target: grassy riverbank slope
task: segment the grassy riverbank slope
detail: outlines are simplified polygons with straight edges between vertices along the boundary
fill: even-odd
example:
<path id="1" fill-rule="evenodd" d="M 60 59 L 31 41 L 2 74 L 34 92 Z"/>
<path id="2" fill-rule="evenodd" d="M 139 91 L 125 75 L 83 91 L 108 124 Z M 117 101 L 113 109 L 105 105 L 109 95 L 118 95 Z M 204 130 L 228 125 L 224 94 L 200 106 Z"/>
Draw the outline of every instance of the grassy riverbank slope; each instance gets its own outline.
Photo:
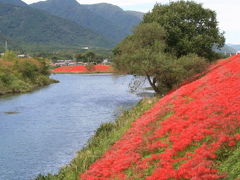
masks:
<path id="1" fill-rule="evenodd" d="M 240 179 L 240 165 L 238 160 L 240 155 L 240 55 L 236 55 L 225 60 L 221 60 L 214 65 L 211 66 L 205 76 L 193 82 L 184 85 L 159 100 L 151 107 L 152 102 L 148 103 L 149 100 L 142 101 L 134 108 L 126 112 L 114 123 L 108 123 L 103 125 L 97 130 L 96 134 L 89 142 L 88 146 L 78 153 L 77 157 L 73 160 L 71 164 L 61 169 L 59 175 L 39 176 L 37 180 L 74 180 L 78 179 L 85 180 L 114 179 L 122 180 L 125 179 L 141 179 L 154 180 L 177 179 Z"/>
<path id="2" fill-rule="evenodd" d="M 42 86 L 48 85 L 57 81 L 54 80 L 49 78 L 50 73 L 48 65 L 46 61 L 46 60 L 41 59 L 25 58 L 17 58 L 15 54 L 12 52 L 7 52 L 4 57 L 0 59 L 0 95 L 15 93 L 21 93 L 31 91 Z"/>
<path id="3" fill-rule="evenodd" d="M 240 165 L 238 160 L 240 155 L 240 58 L 240 54 L 225 60 L 221 60 L 210 68 L 208 73 L 200 79 L 188 84 L 184 85 L 180 88 L 170 93 L 156 103 L 154 107 L 134 122 L 128 132 L 107 151 L 103 157 L 90 166 L 88 170 L 78 177 L 83 180 L 96 179 L 146 179 L 150 180 L 177 179 L 240 179 Z"/>

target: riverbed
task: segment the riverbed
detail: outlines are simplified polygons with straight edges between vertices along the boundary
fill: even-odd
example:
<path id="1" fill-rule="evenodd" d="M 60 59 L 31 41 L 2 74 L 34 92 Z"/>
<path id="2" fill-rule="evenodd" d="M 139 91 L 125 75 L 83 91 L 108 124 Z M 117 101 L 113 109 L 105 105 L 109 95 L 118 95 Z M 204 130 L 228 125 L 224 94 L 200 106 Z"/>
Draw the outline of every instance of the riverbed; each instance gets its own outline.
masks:
<path id="1" fill-rule="evenodd" d="M 30 93 L 20 95 L 3 97 L 0 98 L 0 180 L 25 180 L 34 179 L 38 174 L 57 173 L 59 168 L 70 162 L 78 151 L 86 144 L 88 139 L 92 136 L 101 123 L 112 121 L 125 109 L 130 108 L 138 102 L 141 98 L 129 92 L 128 85 L 132 78 L 131 76 L 113 76 L 109 74 L 58 74 L 51 77 L 61 82 L 54 84 L 48 86 Z"/>

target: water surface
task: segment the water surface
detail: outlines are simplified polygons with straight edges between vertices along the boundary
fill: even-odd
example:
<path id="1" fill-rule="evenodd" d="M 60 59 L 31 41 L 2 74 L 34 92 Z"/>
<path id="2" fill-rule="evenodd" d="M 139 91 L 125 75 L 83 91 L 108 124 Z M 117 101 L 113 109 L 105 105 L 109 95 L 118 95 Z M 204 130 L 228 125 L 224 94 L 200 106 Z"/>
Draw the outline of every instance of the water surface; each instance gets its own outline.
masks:
<path id="1" fill-rule="evenodd" d="M 5 97 L 0 98 L 0 180 L 26 180 L 33 179 L 39 174 L 56 173 L 60 167 L 70 162 L 76 152 L 82 148 L 90 137 L 92 136 L 101 123 L 114 120 L 116 116 L 122 109 L 132 107 L 140 98 L 128 92 L 128 84 L 131 80 L 131 76 L 122 76 L 114 79 L 110 74 L 92 75 L 73 75 L 52 75 L 52 77 L 60 81 L 60 83 L 51 85 L 27 94 Z"/>

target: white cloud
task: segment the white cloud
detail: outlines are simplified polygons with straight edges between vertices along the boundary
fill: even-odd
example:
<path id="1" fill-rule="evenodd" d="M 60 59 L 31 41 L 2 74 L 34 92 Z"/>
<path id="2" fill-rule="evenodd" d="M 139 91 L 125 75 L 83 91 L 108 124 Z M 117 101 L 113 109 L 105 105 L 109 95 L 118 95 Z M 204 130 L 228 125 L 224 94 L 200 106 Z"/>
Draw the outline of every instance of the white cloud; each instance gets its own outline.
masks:
<path id="1" fill-rule="evenodd" d="M 194 0 L 199 3 L 203 3 L 204 7 L 212 9 L 216 11 L 217 12 L 217 16 L 219 23 L 220 28 L 226 32 L 227 43 L 236 43 L 240 44 L 240 19 L 239 21 L 240 13 L 240 1 L 238 0 L 227 0 L 229 1 L 223 0 Z M 145 12 L 151 10 L 156 2 L 161 3 L 167 3 L 170 1 L 177 1 L 175 0 L 77 0 L 82 4 L 89 4 L 102 3 L 102 2 L 114 4 L 119 6 L 126 10 L 135 10 Z M 30 3 L 37 2 L 41 0 L 22 0 L 29 4 Z"/>

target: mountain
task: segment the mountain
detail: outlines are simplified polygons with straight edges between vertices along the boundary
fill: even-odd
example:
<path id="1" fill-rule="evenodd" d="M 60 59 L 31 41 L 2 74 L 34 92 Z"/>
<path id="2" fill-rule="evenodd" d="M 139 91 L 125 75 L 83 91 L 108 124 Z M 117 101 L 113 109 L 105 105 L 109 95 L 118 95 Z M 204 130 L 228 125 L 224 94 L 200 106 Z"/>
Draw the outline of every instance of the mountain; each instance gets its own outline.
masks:
<path id="1" fill-rule="evenodd" d="M 107 20 L 116 26 L 121 28 L 125 33 L 126 35 L 131 33 L 133 27 L 140 23 L 142 19 L 143 18 L 137 17 L 137 16 L 125 11 L 119 7 L 115 5 L 104 3 L 100 3 L 98 4 L 88 5 L 84 5 L 84 7 L 85 7 L 93 13 L 94 13 L 103 18 Z"/>
<path id="2" fill-rule="evenodd" d="M 58 17 L 49 14 L 49 13 L 26 6 L 17 6 L 10 4 L 0 3 L 0 32 L 3 37 L 8 37 L 15 41 L 17 45 L 18 44 L 22 44 L 30 46 L 39 46 L 43 45 L 54 46 L 91 46 L 106 47 L 110 47 L 112 44 L 101 36 L 71 21 Z"/>
<path id="3" fill-rule="evenodd" d="M 44 1 L 32 4 L 29 6 L 39 9 L 44 10 L 54 15 L 73 21 L 84 27 L 85 27 L 101 35 L 115 43 L 117 43 L 125 37 L 131 33 L 132 28 L 140 22 L 141 18 L 137 17 L 137 16 L 125 11 L 118 7 L 110 4 L 103 3 L 91 5 L 83 5 L 79 4 L 76 0 L 47 0 L 49 1 Z"/>
<path id="4" fill-rule="evenodd" d="M 236 50 L 230 46 L 228 45 L 223 45 L 225 46 L 220 49 L 216 48 L 218 47 L 213 47 L 213 50 L 218 53 L 227 54 L 235 54 L 236 52 Z"/>
<path id="5" fill-rule="evenodd" d="M 27 6 L 27 4 L 20 0 L 0 0 L 0 3 L 10 4 L 18 6 Z"/>
<path id="6" fill-rule="evenodd" d="M 130 10 L 126 11 L 127 14 L 132 15 L 138 18 L 143 19 L 143 16 L 146 14 L 141 12 L 135 11 L 128 11 Z"/>
<path id="7" fill-rule="evenodd" d="M 5 44 L 7 41 L 7 47 L 11 48 L 12 49 L 20 48 L 17 46 L 17 42 L 16 44 L 12 39 L 5 35 L 1 33 L 0 34 L 0 52 L 3 52 L 5 49 Z"/>
<path id="8" fill-rule="evenodd" d="M 229 44 L 227 45 L 233 48 L 237 51 L 240 51 L 240 44 Z"/>

